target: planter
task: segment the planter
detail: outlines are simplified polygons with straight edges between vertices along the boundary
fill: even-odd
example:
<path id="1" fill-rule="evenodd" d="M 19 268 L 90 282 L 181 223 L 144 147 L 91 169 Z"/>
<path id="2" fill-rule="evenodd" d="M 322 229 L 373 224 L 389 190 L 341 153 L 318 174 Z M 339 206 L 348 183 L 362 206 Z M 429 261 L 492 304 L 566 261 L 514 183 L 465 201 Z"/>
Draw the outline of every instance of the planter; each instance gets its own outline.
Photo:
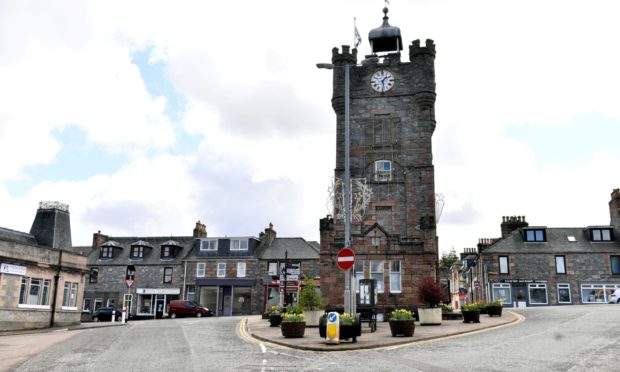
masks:
<path id="1" fill-rule="evenodd" d="M 409 320 L 390 320 L 389 323 L 392 336 L 395 337 L 399 335 L 406 337 L 412 337 L 414 333 L 415 327 L 415 319 Z"/>
<path id="2" fill-rule="evenodd" d="M 305 322 L 282 322 L 280 325 L 282 335 L 286 338 L 302 338 L 305 332 L 306 324 Z"/>
<path id="3" fill-rule="evenodd" d="M 463 323 L 480 323 L 480 310 L 476 310 L 466 311 L 462 310 L 463 319 Z"/>
<path id="4" fill-rule="evenodd" d="M 351 325 L 340 325 L 339 334 L 339 339 L 352 339 L 352 342 L 355 343 L 357 337 L 361 336 L 361 324 L 359 320 L 359 314 L 356 315 L 356 320 L 355 324 Z M 319 331 L 320 337 L 325 340 L 326 337 L 326 322 L 322 319 L 328 315 L 322 315 L 320 318 Z"/>
<path id="5" fill-rule="evenodd" d="M 501 317 L 502 316 L 502 312 L 503 306 L 490 306 L 488 307 L 487 308 L 487 312 L 489 316 L 497 316 Z"/>
<path id="6" fill-rule="evenodd" d="M 279 314 L 271 314 L 269 317 L 270 326 L 273 327 L 275 327 L 279 326 L 282 321 L 282 316 Z"/>
<path id="7" fill-rule="evenodd" d="M 303 313 L 306 324 L 306 326 L 311 327 L 318 327 L 321 317 L 324 313 L 324 311 L 322 310 L 304 310 Z"/>
<path id="8" fill-rule="evenodd" d="M 438 307 L 439 308 L 418 308 L 418 310 L 420 325 L 440 325 L 442 321 L 442 309 Z"/>

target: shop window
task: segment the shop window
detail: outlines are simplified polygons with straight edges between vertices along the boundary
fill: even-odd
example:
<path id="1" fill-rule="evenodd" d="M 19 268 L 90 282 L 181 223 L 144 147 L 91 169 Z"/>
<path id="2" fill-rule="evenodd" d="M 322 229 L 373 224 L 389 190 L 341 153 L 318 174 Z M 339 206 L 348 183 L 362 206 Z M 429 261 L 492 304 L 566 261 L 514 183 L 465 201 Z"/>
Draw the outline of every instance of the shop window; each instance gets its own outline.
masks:
<path id="1" fill-rule="evenodd" d="M 233 292 L 233 302 L 232 315 L 247 315 L 251 314 L 251 296 L 252 288 L 248 287 L 234 287 Z"/>
<path id="2" fill-rule="evenodd" d="M 19 305 L 48 306 L 49 304 L 50 288 L 51 280 L 46 279 L 22 277 L 21 281 L 19 301 Z"/>
<path id="3" fill-rule="evenodd" d="M 390 293 L 401 293 L 401 264 L 399 260 L 390 261 Z"/>
<path id="4" fill-rule="evenodd" d="M 546 284 L 530 283 L 528 284 L 529 300 L 530 304 L 536 305 L 537 304 L 548 304 L 547 297 L 547 289 Z"/>
<path id="5" fill-rule="evenodd" d="M 205 275 L 205 263 L 201 262 L 203 263 L 197 263 L 196 273 L 196 277 L 204 277 Z"/>
<path id="6" fill-rule="evenodd" d="M 64 287 L 63 294 L 62 307 L 69 307 L 73 308 L 76 307 L 78 283 L 65 282 Z"/>
<path id="7" fill-rule="evenodd" d="M 218 263 L 217 266 L 217 277 L 221 278 L 226 277 L 226 263 Z"/>
<path id="8" fill-rule="evenodd" d="M 620 275 L 620 256 L 612 256 L 610 257 L 611 265 L 611 269 L 612 275 Z"/>
<path id="9" fill-rule="evenodd" d="M 200 250 L 203 251 L 217 251 L 218 247 L 218 240 L 216 239 L 207 239 L 201 241 Z"/>
<path id="10" fill-rule="evenodd" d="M 605 303 L 605 286 L 598 284 L 585 284 L 581 286 L 581 297 L 582 303 Z"/>
<path id="11" fill-rule="evenodd" d="M 279 276 L 278 267 L 278 262 L 269 262 L 268 265 L 268 274 L 272 276 Z"/>
<path id="12" fill-rule="evenodd" d="M 562 304 L 568 304 L 572 302 L 571 299 L 570 284 L 557 284 L 557 293 L 558 303 Z"/>
<path id="13" fill-rule="evenodd" d="M 355 279 L 355 287 L 356 293 L 359 293 L 359 281 L 364 278 L 364 261 L 362 260 L 355 260 L 354 265 Z"/>
<path id="14" fill-rule="evenodd" d="M 492 286 L 492 291 L 493 301 L 500 300 L 500 299 L 504 301 L 504 303 L 511 303 L 511 288 L 510 284 L 506 283 L 493 283 Z"/>
<path id="15" fill-rule="evenodd" d="M 525 237 L 525 241 L 528 242 L 545 242 L 546 240 L 546 230 L 544 229 L 525 229 L 524 231 Z"/>
<path id="16" fill-rule="evenodd" d="M 238 262 L 237 265 L 237 277 L 245 277 L 246 275 L 246 263 L 244 262 Z"/>
<path id="17" fill-rule="evenodd" d="M 376 289 L 377 293 L 384 293 L 384 261 L 371 261 L 371 279 L 376 279 Z"/>
<path id="18" fill-rule="evenodd" d="M 559 274 L 566 274 L 565 257 L 566 256 L 562 256 L 558 255 L 560 256 L 555 256 L 556 269 L 556 273 Z"/>
<path id="19" fill-rule="evenodd" d="M 168 283 L 172 283 L 172 279 L 173 269 L 172 267 L 164 267 L 163 283 L 165 284 Z"/>
<path id="20" fill-rule="evenodd" d="M 502 274 L 509 274 L 509 263 L 508 256 L 499 256 L 499 273 Z"/>
<path id="21" fill-rule="evenodd" d="M 235 251 L 248 250 L 248 239 L 232 239 L 231 242 L 231 251 Z"/>
<path id="22" fill-rule="evenodd" d="M 98 277 L 99 269 L 96 267 L 94 267 L 90 269 L 89 282 L 90 283 L 97 283 L 98 281 Z"/>

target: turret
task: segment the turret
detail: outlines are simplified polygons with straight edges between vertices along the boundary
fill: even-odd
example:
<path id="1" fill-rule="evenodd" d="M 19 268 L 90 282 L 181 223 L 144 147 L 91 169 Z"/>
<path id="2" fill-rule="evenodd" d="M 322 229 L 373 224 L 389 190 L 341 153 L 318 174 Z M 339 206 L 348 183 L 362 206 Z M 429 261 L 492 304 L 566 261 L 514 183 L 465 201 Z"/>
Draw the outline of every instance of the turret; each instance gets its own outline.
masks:
<path id="1" fill-rule="evenodd" d="M 56 249 L 71 251 L 72 247 L 69 206 L 66 204 L 53 201 L 45 201 L 39 203 L 39 207 L 31 228 L 30 232 L 35 238 L 38 244 L 44 246 Z"/>

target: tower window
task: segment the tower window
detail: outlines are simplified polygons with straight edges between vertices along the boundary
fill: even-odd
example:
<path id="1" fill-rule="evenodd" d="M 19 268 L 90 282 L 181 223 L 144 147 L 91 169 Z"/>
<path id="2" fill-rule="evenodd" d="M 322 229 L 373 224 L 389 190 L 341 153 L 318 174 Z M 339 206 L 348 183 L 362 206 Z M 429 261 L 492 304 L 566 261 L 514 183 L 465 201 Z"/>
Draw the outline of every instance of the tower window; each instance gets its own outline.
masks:
<path id="1" fill-rule="evenodd" d="M 375 181 L 384 182 L 391 181 L 392 177 L 392 162 L 388 160 L 380 160 L 375 162 Z"/>

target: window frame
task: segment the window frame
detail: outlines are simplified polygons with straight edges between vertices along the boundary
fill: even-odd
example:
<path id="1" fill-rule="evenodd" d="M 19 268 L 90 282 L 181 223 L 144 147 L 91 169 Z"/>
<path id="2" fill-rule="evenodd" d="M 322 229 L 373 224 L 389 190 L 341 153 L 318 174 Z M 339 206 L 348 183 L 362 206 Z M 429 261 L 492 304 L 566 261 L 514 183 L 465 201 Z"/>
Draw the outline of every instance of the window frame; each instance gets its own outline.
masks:
<path id="1" fill-rule="evenodd" d="M 610 267 L 611 275 L 620 275 L 620 255 L 610 255 Z M 616 261 L 616 262 L 614 266 L 614 261 Z M 615 271 L 614 269 L 615 266 Z"/>
<path id="2" fill-rule="evenodd" d="M 83 298 L 82 311 L 83 312 L 87 313 L 91 313 L 91 299 L 89 298 Z"/>
<path id="3" fill-rule="evenodd" d="M 230 250 L 233 251 L 247 251 L 249 248 L 249 239 L 245 239 L 241 238 L 242 239 L 231 239 L 230 242 Z M 245 248 L 242 247 L 242 243 L 245 243 Z"/>
<path id="4" fill-rule="evenodd" d="M 549 297 L 548 288 L 546 283 L 528 283 L 527 290 L 528 288 L 527 294 L 528 292 L 528 300 L 529 304 L 534 305 L 548 305 L 549 303 Z M 531 290 L 533 289 L 537 289 L 539 288 L 544 288 L 545 290 L 545 302 L 533 302 L 532 299 L 532 294 Z"/>
<path id="5" fill-rule="evenodd" d="M 370 260 L 370 278 L 372 279 L 376 279 L 377 281 L 376 293 L 385 293 L 385 280 L 384 276 L 385 268 L 385 261 L 383 260 Z M 382 263 L 380 265 L 380 271 L 374 271 L 373 268 L 374 270 L 373 264 L 380 263 L 378 262 Z M 374 277 L 380 275 L 381 277 L 381 281 L 377 278 Z"/>
<path id="6" fill-rule="evenodd" d="M 50 297 L 51 279 L 37 278 L 33 278 L 25 276 L 22 276 L 20 284 L 20 290 L 18 300 L 18 307 L 29 308 L 50 309 Z M 36 294 L 31 294 L 35 287 Z M 33 280 L 37 283 L 33 287 Z M 33 300 L 35 295 L 37 300 Z"/>
<path id="7" fill-rule="evenodd" d="M 167 284 L 172 283 L 173 271 L 173 267 L 164 267 L 163 274 L 163 284 Z M 167 271 L 169 270 L 169 275 L 167 275 Z M 167 279 L 168 276 L 168 281 Z"/>
<path id="8" fill-rule="evenodd" d="M 226 263 L 224 262 L 218 262 L 217 265 L 217 271 L 216 273 L 218 278 L 225 278 L 226 276 Z"/>
<path id="9" fill-rule="evenodd" d="M 567 274 L 566 263 L 566 259 L 565 255 L 555 255 L 555 260 L 556 274 L 562 275 L 566 275 Z M 561 271 L 560 272 L 560 267 L 558 264 L 558 259 L 561 259 L 561 265 L 563 270 Z"/>
<path id="10" fill-rule="evenodd" d="M 505 303 L 511 303 L 512 295 L 512 288 L 510 284 L 508 283 L 492 283 L 492 297 L 494 301 L 500 300 L 500 299 L 504 300 Z M 502 290 L 506 291 L 507 289 L 508 293 L 506 296 L 501 296 L 499 292 Z"/>
<path id="11" fill-rule="evenodd" d="M 364 272 L 365 260 L 355 260 L 354 262 L 354 266 L 353 268 L 354 272 L 355 290 L 358 294 L 360 289 L 359 285 L 359 281 L 365 278 L 364 276 Z M 357 270 L 361 267 L 361 271 Z"/>
<path id="12" fill-rule="evenodd" d="M 130 258 L 133 259 L 143 259 L 145 250 L 143 249 L 146 247 L 142 246 L 133 246 L 131 247 Z"/>
<path id="13" fill-rule="evenodd" d="M 200 242 L 200 250 L 201 252 L 212 251 L 217 251 L 219 246 L 218 239 L 202 239 Z M 207 248 L 204 248 L 205 244 L 206 242 Z"/>
<path id="14" fill-rule="evenodd" d="M 523 230 L 523 237 L 525 242 L 532 242 L 537 243 L 546 242 L 546 229 L 544 228 L 529 228 Z M 529 236 L 530 232 L 532 234 L 531 239 Z M 540 233 L 540 238 L 539 236 Z"/>
<path id="15" fill-rule="evenodd" d="M 103 259 L 110 259 L 114 257 L 114 253 L 113 248 L 112 246 L 103 246 L 101 247 L 100 248 L 100 258 Z"/>
<path id="16" fill-rule="evenodd" d="M 204 262 L 198 262 L 196 266 L 196 277 L 205 277 L 206 271 L 206 263 Z"/>
<path id="17" fill-rule="evenodd" d="M 613 232 L 611 228 L 590 228 L 589 231 L 590 241 L 593 242 L 610 242 L 614 241 L 614 237 Z M 606 232 L 607 236 L 604 236 Z M 596 237 L 595 239 L 595 235 L 599 235 Z"/>
<path id="18" fill-rule="evenodd" d="M 246 262 L 237 262 L 237 277 L 241 278 L 246 277 L 246 269 L 247 267 Z M 242 270 L 241 268 L 242 266 Z"/>
<path id="19" fill-rule="evenodd" d="M 560 304 L 572 304 L 572 295 L 570 285 L 569 283 L 557 283 L 556 287 L 557 303 Z M 560 300 L 560 290 L 562 289 L 567 289 L 569 298 L 568 302 Z"/>
<path id="20" fill-rule="evenodd" d="M 509 256 L 505 255 L 501 255 L 503 256 L 498 256 L 498 270 L 499 274 L 510 274 L 509 262 Z M 502 270 L 502 259 L 505 259 L 505 271 Z"/>
<path id="21" fill-rule="evenodd" d="M 67 309 L 73 309 L 77 310 L 77 305 L 78 283 L 74 282 L 65 281 L 63 291 L 62 308 Z"/>
<path id="22" fill-rule="evenodd" d="M 393 164 L 391 160 L 382 159 L 374 161 L 374 180 L 377 182 L 388 182 L 392 181 Z M 386 170 L 384 166 L 389 165 L 389 169 Z"/>
<path id="23" fill-rule="evenodd" d="M 89 284 L 98 283 L 99 268 L 97 267 L 91 267 L 89 274 Z"/>
<path id="24" fill-rule="evenodd" d="M 390 293 L 402 293 L 402 268 L 401 261 L 399 260 L 390 260 L 389 270 L 390 280 Z M 398 280 L 398 290 L 394 290 L 393 287 L 394 280 L 397 276 Z M 398 271 L 392 271 L 393 265 L 393 263 L 395 263 L 398 262 Z"/>

